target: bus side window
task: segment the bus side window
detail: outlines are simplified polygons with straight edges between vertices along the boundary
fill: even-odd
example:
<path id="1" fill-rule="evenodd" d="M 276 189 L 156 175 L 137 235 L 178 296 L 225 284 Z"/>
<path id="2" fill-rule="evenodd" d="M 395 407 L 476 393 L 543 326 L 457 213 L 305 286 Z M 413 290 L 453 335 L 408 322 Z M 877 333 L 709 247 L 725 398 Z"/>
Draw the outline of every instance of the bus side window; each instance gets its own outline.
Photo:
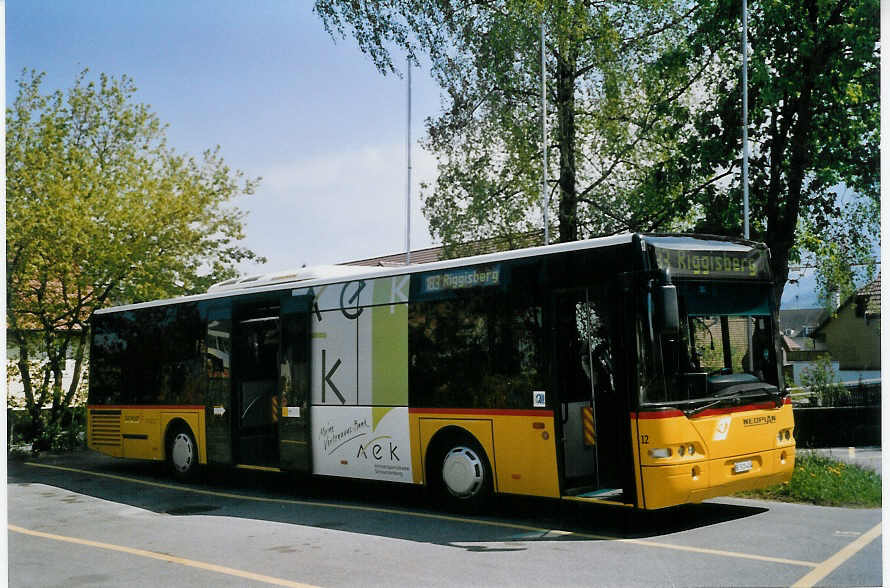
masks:
<path id="1" fill-rule="evenodd" d="M 543 347 L 542 308 L 534 305 L 513 305 L 502 296 L 476 294 L 453 299 L 418 302 L 411 306 L 409 318 L 409 379 L 413 405 L 433 407 L 528 408 L 532 401 L 532 391 L 543 389 Z"/>

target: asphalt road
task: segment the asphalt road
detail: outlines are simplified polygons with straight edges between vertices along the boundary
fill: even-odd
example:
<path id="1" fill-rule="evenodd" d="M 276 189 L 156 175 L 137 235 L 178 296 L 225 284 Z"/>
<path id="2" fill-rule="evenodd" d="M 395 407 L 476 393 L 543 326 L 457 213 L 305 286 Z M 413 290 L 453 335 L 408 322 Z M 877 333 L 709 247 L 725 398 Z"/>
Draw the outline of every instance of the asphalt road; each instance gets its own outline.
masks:
<path id="1" fill-rule="evenodd" d="M 500 498 L 489 517 L 463 517 L 430 509 L 423 492 L 418 488 L 297 477 L 281 474 L 238 470 L 209 472 L 202 481 L 186 485 L 172 482 L 158 465 L 115 460 L 89 453 L 8 464 L 9 586 L 347 586 L 465 586 L 545 585 L 564 586 L 765 586 L 811 585 L 882 586 L 880 509 L 844 509 L 725 498 L 648 514 L 558 501 Z"/>

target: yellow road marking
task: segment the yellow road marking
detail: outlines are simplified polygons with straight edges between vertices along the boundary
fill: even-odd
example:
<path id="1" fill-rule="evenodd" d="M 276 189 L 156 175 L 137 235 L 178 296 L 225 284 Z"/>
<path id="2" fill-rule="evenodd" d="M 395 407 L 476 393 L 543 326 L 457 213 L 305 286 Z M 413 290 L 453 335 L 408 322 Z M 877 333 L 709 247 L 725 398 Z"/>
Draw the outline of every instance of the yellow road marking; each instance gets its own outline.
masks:
<path id="1" fill-rule="evenodd" d="M 813 562 L 759 555 L 705 548 L 672 544 L 650 541 L 634 539 L 618 539 L 618 541 L 642 545 L 704 554 L 753 560 L 815 568 L 818 564 Z"/>
<path id="2" fill-rule="evenodd" d="M 798 588 L 811 587 L 831 573 L 881 534 L 881 522 L 874 526 L 874 527 L 846 546 L 831 557 L 823 562 L 793 585 L 793 588 Z"/>
<path id="3" fill-rule="evenodd" d="M 24 462 L 30 466 L 85 474 L 143 485 L 197 494 L 250 501 L 320 507 L 398 515 L 510 529 L 540 534 L 541 538 L 556 535 L 595 540 L 617 541 L 630 544 L 742 559 L 746 559 L 815 568 L 821 564 L 813 562 L 744 553 L 664 543 L 638 539 L 628 539 L 613 536 L 555 530 L 516 523 L 478 519 L 387 508 L 275 498 L 262 497 L 214 491 L 143 480 L 122 476 L 54 465 Z"/>
<path id="4" fill-rule="evenodd" d="M 48 539 L 114 551 L 120 552 L 182 565 L 223 574 L 240 578 L 293 588 L 313 588 L 312 585 L 264 575 L 210 563 L 188 559 L 151 551 L 119 545 L 60 535 L 27 529 L 10 524 L 7 528 L 11 531 L 27 535 Z"/>

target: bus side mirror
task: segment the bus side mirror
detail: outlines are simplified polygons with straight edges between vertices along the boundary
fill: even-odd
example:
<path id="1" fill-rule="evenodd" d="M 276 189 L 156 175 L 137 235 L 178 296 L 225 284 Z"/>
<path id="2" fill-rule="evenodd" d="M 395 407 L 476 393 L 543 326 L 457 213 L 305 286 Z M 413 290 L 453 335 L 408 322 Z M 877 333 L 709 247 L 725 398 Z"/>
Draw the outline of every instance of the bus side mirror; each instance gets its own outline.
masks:
<path id="1" fill-rule="evenodd" d="M 680 322 L 677 290 L 675 285 L 662 285 L 657 288 L 657 305 L 656 309 L 657 317 L 657 326 L 659 331 L 663 336 L 670 337 L 678 337 L 680 333 Z"/>

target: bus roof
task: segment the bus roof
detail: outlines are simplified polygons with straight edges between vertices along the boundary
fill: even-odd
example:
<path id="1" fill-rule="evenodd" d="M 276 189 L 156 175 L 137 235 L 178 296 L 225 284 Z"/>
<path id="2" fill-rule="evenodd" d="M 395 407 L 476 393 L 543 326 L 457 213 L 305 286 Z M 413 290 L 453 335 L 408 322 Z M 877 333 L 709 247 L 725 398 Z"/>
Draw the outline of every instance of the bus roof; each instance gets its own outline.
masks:
<path id="1" fill-rule="evenodd" d="M 532 247 L 407 266 L 381 267 L 338 265 L 316 266 L 232 279 L 211 286 L 206 293 L 106 308 L 97 310 L 95 314 L 101 314 L 196 301 L 207 300 L 251 293 L 259 293 L 294 288 L 306 288 L 342 282 L 409 274 L 532 257 L 542 255 L 631 244 L 635 234 L 627 233 L 612 236 Z M 670 235 L 673 246 L 683 243 L 694 249 L 703 237 L 688 235 Z M 715 240 L 721 241 L 724 247 L 753 246 L 751 242 L 713 237 L 710 244 L 714 245 Z M 667 237 L 667 235 L 638 235 L 645 241 Z"/>

